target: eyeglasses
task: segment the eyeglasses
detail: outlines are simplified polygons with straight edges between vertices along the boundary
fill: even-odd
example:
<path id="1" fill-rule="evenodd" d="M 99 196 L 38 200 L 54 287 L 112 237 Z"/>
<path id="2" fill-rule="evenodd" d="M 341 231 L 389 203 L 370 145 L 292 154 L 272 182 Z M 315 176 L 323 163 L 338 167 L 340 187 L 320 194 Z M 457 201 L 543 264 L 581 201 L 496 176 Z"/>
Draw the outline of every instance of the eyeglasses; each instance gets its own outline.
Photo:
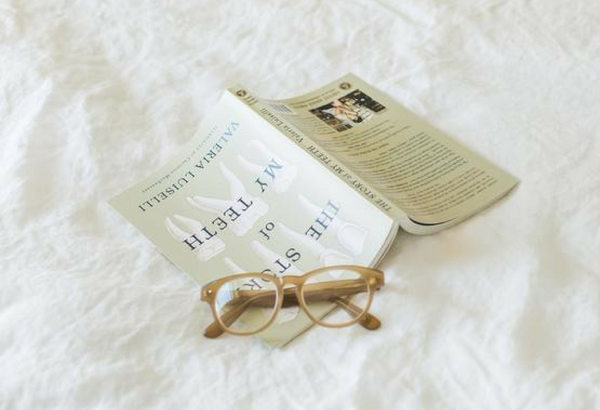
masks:
<path id="1" fill-rule="evenodd" d="M 228 276 L 208 283 L 202 290 L 201 299 L 210 305 L 215 321 L 206 328 L 204 335 L 209 338 L 216 338 L 225 332 L 236 335 L 252 335 L 260 332 L 275 322 L 280 314 L 295 317 L 300 307 L 313 322 L 325 327 L 338 328 L 358 323 L 368 330 L 377 330 L 382 323 L 368 312 L 372 302 L 374 292 L 380 289 L 384 284 L 384 275 L 382 271 L 365 267 L 344 265 L 320 268 L 299 276 L 285 276 L 279 277 L 263 273 L 246 273 Z M 343 312 L 331 314 L 336 307 L 341 307 Z"/>

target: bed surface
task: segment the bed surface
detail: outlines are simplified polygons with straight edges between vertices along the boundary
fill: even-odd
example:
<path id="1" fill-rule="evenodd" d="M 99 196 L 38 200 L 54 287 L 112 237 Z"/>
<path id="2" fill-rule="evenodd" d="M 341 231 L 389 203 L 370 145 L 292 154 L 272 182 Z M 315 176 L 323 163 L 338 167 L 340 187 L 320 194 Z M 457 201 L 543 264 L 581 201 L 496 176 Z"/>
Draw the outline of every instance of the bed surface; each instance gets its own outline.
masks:
<path id="1" fill-rule="evenodd" d="M 600 74 L 600 3 L 586 0 L 476 1 L 214 2 L 176 1 L 128 2 L 12 1 L 0 4 L 0 207 L 0 409 L 341 409 L 600 409 Z M 375 298 L 373 311 L 384 323 L 377 333 L 357 327 L 336 330 L 314 328 L 283 349 L 269 351 L 255 338 L 204 339 L 201 330 L 212 318 L 198 299 L 200 287 L 165 259 L 154 246 L 106 204 L 106 200 L 166 162 L 189 139 L 227 86 L 238 81 L 266 98 L 288 97 L 318 87 L 350 71 L 386 92 L 436 126 L 518 177 L 522 182 L 508 197 L 471 219 L 437 235 L 418 237 L 401 232 L 381 266 L 386 271 L 386 286 Z"/>

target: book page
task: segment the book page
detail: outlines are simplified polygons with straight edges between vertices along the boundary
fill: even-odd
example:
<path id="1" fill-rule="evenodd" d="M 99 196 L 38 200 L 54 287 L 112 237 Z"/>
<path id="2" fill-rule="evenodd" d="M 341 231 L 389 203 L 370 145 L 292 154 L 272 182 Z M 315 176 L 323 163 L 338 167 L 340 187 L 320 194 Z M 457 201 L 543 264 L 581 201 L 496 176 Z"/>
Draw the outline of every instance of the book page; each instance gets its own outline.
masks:
<path id="1" fill-rule="evenodd" d="M 328 152 L 305 132 L 306 126 L 302 130 L 295 125 L 306 125 L 301 116 L 297 116 L 286 104 L 280 102 L 261 99 L 250 92 L 241 84 L 228 89 L 241 102 L 266 122 L 278 130 L 290 140 L 324 166 L 331 173 L 343 181 L 346 185 L 376 206 L 394 220 L 400 220 L 406 214 L 392 203 L 380 192 L 364 180 L 355 172 Z M 293 116 L 292 122 L 287 120 L 291 118 L 288 114 Z"/>
<path id="2" fill-rule="evenodd" d="M 445 135 L 397 103 L 391 98 L 353 75 L 348 75 L 314 92 L 296 98 L 266 102 L 271 108 L 303 132 L 307 134 L 332 156 L 349 168 L 396 206 L 400 208 L 413 222 L 424 225 L 446 224 L 466 217 L 492 202 L 510 190 L 518 182 L 515 178 Z"/>
<path id="3" fill-rule="evenodd" d="M 199 131 L 171 162 L 111 200 L 110 204 L 145 235 L 173 262 L 200 284 L 228 275 L 246 272 L 265 272 L 276 276 L 296 275 L 325 266 L 348 264 L 374 266 L 383 253 L 397 229 L 395 222 L 334 176 L 319 163 L 255 114 L 227 91 L 216 108 L 202 125 Z M 270 347 L 285 344 L 313 324 L 297 307 L 280 314 L 275 324 L 259 335 Z"/>

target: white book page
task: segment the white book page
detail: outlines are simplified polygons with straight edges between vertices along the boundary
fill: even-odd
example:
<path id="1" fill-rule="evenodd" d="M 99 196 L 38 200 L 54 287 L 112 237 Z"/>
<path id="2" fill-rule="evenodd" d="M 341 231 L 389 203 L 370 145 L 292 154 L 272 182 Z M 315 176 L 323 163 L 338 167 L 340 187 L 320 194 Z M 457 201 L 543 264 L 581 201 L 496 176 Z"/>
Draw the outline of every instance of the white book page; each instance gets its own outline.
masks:
<path id="1" fill-rule="evenodd" d="M 397 103 L 391 98 L 353 75 L 348 75 L 314 92 L 295 98 L 268 102 L 273 110 L 308 135 L 333 157 L 354 172 L 392 203 L 403 211 L 411 221 L 422 226 L 448 224 L 455 220 L 463 219 L 491 203 L 511 189 L 518 182 L 515 178 L 439 131 Z"/>

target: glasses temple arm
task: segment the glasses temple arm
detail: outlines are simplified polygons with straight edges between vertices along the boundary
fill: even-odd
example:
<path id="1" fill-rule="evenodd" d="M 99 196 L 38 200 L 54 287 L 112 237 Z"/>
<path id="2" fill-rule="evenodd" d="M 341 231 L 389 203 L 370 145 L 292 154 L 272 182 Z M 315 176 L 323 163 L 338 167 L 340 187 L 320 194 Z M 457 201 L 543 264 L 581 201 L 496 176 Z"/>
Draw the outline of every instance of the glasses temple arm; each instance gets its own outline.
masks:
<path id="1" fill-rule="evenodd" d="M 347 312 L 353 317 L 355 318 L 361 314 L 363 310 L 348 300 L 341 298 L 337 297 L 332 300 L 339 306 Z M 359 324 L 363 327 L 368 330 L 376 330 L 381 327 L 381 321 L 376 317 L 367 311 L 359 321 Z"/>

